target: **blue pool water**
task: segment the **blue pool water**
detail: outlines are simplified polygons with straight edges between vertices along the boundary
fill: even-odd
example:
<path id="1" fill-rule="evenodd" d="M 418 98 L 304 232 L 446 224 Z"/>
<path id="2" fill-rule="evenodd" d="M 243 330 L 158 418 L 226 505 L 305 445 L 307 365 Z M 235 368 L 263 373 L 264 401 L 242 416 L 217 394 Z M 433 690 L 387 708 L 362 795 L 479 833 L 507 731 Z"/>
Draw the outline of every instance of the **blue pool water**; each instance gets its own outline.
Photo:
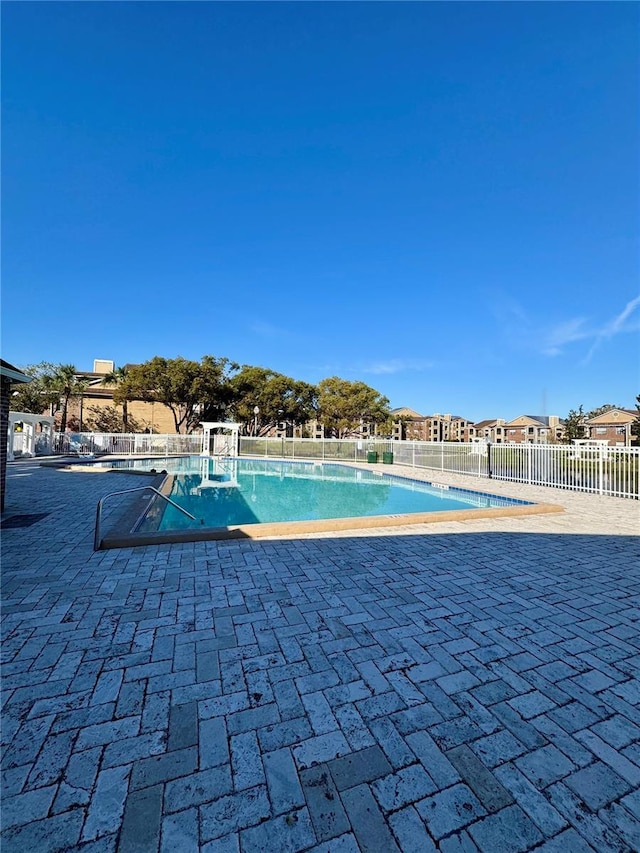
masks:
<path id="1" fill-rule="evenodd" d="M 307 462 L 290 462 L 256 459 L 216 459 L 189 457 L 181 458 L 112 462 L 111 467 L 164 470 L 174 475 L 170 497 L 209 527 L 223 527 L 257 523 L 416 513 L 523 505 L 528 502 L 477 492 L 439 486 L 371 470 L 364 470 L 338 464 Z M 140 531 L 194 528 L 194 522 L 166 503 L 157 501 L 156 506 L 142 524 Z"/>

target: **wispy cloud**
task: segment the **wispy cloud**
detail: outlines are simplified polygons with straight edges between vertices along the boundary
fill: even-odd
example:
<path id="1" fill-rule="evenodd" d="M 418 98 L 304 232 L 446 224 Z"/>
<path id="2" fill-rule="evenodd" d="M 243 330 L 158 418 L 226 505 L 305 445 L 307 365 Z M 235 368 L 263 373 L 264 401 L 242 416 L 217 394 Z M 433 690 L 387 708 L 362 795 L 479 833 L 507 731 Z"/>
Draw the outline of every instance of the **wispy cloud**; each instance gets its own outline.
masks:
<path id="1" fill-rule="evenodd" d="M 502 306 L 495 312 L 504 329 L 506 335 L 513 346 L 520 349 L 535 350 L 546 357 L 556 357 L 562 354 L 568 346 L 580 341 L 590 342 L 590 347 L 582 363 L 587 364 L 599 346 L 604 342 L 620 334 L 635 331 L 640 327 L 640 321 L 634 316 L 640 304 L 640 295 L 628 302 L 614 318 L 599 327 L 584 316 L 576 316 L 557 322 L 550 326 L 539 326 L 518 304 L 510 303 Z"/>
<path id="2" fill-rule="evenodd" d="M 362 372 L 376 375 L 393 374 L 411 371 L 422 371 L 434 368 L 434 362 L 424 360 L 408 359 L 389 359 L 391 360 L 376 362 L 362 367 Z"/>
<path id="3" fill-rule="evenodd" d="M 595 338 L 583 362 L 585 364 L 589 362 L 596 350 L 602 342 L 612 338 L 622 332 L 636 331 L 639 327 L 638 321 L 632 324 L 626 323 L 640 305 L 640 295 L 626 304 L 622 311 L 601 329 L 595 333 Z"/>
<path id="4" fill-rule="evenodd" d="M 582 317 L 576 317 L 560 323 L 550 329 L 542 338 L 543 342 L 542 353 L 548 356 L 555 356 L 561 354 L 565 346 L 576 341 L 591 337 L 592 333 L 585 327 L 586 319 Z"/>

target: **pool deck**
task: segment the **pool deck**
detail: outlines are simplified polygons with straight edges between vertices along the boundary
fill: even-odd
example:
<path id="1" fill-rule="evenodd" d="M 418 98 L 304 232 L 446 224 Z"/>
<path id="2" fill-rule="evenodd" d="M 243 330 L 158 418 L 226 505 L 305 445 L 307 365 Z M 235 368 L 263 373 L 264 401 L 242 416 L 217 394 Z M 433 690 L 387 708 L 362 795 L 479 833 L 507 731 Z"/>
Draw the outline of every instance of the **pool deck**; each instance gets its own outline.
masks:
<path id="1" fill-rule="evenodd" d="M 2 536 L 2 852 L 27 851 L 266 853 L 289 851 L 321 853 L 503 853 L 640 851 L 640 503 L 424 471 L 424 479 L 561 506 L 565 512 L 265 538 L 171 544 L 92 552 L 96 501 L 111 490 L 140 486 L 140 476 L 55 470 L 27 460 L 9 464 Z M 104 522 L 122 510 L 113 504 Z M 395 465 L 392 473 L 413 474 Z"/>

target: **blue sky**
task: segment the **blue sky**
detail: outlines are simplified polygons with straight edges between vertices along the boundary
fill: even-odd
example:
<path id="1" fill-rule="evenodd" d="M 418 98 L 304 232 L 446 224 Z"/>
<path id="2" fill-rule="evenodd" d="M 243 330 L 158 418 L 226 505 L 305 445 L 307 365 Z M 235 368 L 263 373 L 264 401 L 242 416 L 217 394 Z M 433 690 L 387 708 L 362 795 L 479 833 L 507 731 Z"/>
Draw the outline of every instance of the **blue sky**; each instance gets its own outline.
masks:
<path id="1" fill-rule="evenodd" d="M 45 360 L 91 370 L 94 357 L 134 363 L 156 356 L 198 358 L 205 354 L 268 367 L 313 383 L 332 375 L 370 383 L 396 406 L 407 405 L 422 413 L 451 412 L 477 420 L 530 413 L 565 414 L 582 403 L 586 410 L 606 402 L 632 406 L 639 391 L 639 342 L 638 5 L 628 3 L 8 3 L 2 5 L 3 75 L 3 184 L 2 355 L 18 366 Z"/>

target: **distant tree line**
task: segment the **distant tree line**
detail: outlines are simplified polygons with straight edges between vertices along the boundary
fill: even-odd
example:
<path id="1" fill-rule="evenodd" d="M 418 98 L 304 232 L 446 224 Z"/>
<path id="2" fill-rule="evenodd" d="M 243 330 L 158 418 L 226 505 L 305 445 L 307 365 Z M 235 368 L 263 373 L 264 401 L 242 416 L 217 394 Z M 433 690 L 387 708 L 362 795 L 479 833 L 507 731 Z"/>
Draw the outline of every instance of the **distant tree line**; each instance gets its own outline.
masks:
<path id="1" fill-rule="evenodd" d="M 173 414 L 176 433 L 192 433 L 202 421 L 235 421 L 241 423 L 244 435 L 264 435 L 281 422 L 294 426 L 317 420 L 324 424 L 326 434 L 344 437 L 357 430 L 361 422 L 388 425 L 390 419 L 389 400 L 375 389 L 360 381 L 349 381 L 336 376 L 324 379 L 316 385 L 295 379 L 267 368 L 237 364 L 226 359 L 206 355 L 199 361 L 182 358 L 167 359 L 157 356 L 141 364 L 118 368 L 103 377 L 102 384 L 113 388 L 113 403 L 122 407 L 122 416 L 112 407 L 88 407 L 87 423 L 95 429 L 106 432 L 105 425 L 114 427 L 114 419 L 121 418 L 118 426 L 123 432 L 140 430 L 127 411 L 131 401 L 155 402 L 167 406 Z M 11 399 L 11 410 L 43 414 L 50 406 L 61 412 L 61 432 L 67 428 L 69 401 L 86 393 L 90 380 L 72 364 L 58 365 L 42 362 L 22 369 L 33 381 L 20 386 Z"/>
<path id="2" fill-rule="evenodd" d="M 87 407 L 87 425 L 98 431 L 141 431 L 141 426 L 129 415 L 128 404 L 134 400 L 165 404 L 172 412 L 177 433 L 192 433 L 202 421 L 235 421 L 241 423 L 244 435 L 266 435 L 280 422 L 295 426 L 316 420 L 324 425 L 326 434 L 342 438 L 356 432 L 362 422 L 378 425 L 382 433 L 392 433 L 392 421 L 389 400 L 372 387 L 360 381 L 348 381 L 335 376 L 324 379 L 316 385 L 295 379 L 267 368 L 237 364 L 226 359 L 206 355 L 199 362 L 180 357 L 169 359 L 157 356 L 141 364 L 118 368 L 103 377 L 102 384 L 113 388 L 113 403 L 122 408 L 121 414 L 113 407 Z M 41 414 L 50 407 L 61 413 L 61 432 L 67 428 L 69 400 L 80 397 L 89 388 L 89 379 L 73 365 L 42 362 L 22 369 L 33 381 L 16 387 L 10 401 L 11 410 Z M 565 419 L 563 440 L 568 443 L 587 436 L 586 421 L 619 406 L 605 404 L 586 413 L 582 405 L 570 411 Z M 640 441 L 640 394 L 636 399 L 637 417 L 631 427 L 631 434 Z"/>

